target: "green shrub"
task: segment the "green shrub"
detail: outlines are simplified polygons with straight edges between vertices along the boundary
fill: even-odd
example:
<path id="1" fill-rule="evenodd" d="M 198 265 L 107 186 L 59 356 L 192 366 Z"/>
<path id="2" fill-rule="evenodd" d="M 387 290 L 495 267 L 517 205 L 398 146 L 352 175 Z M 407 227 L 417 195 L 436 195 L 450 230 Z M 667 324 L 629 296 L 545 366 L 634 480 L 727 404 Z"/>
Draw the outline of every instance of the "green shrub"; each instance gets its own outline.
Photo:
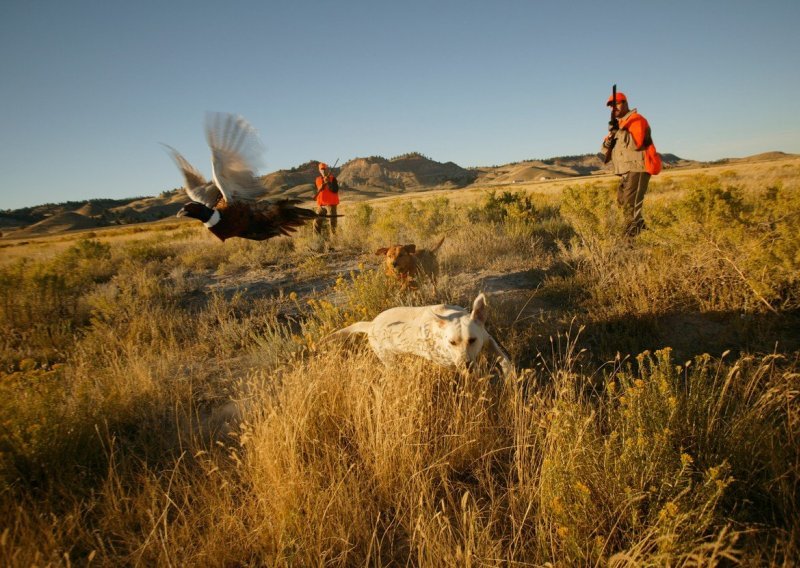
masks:
<path id="1" fill-rule="evenodd" d="M 697 280 L 703 281 L 706 292 L 701 292 L 713 306 L 721 282 L 725 281 L 729 299 L 713 307 L 740 309 L 744 311 L 779 310 L 791 310 L 799 307 L 800 287 L 800 245 L 795 237 L 800 229 L 800 217 L 795 213 L 800 202 L 794 192 L 788 192 L 776 187 L 755 194 L 732 187 L 722 188 L 712 179 L 703 178 L 701 183 L 690 188 L 685 197 L 676 201 L 668 210 L 660 211 L 653 216 L 653 226 L 664 237 L 675 242 L 680 265 L 693 265 Z"/>
<path id="2" fill-rule="evenodd" d="M 569 186 L 565 188 L 560 210 L 565 219 L 569 222 L 577 235 L 585 245 L 595 247 L 615 241 L 614 236 L 621 234 L 622 220 L 612 197 L 614 185 L 602 185 L 595 183 L 581 186 Z"/>
<path id="3" fill-rule="evenodd" d="M 374 225 L 376 233 L 375 238 L 384 245 L 397 243 L 401 244 L 414 243 L 420 246 L 432 240 L 433 236 L 443 234 L 458 224 L 458 214 L 454 208 L 449 207 L 449 201 L 445 198 L 435 198 L 416 202 L 408 200 L 383 208 L 377 213 Z"/>
<path id="4" fill-rule="evenodd" d="M 369 229 L 374 224 L 375 211 L 374 207 L 367 203 L 358 203 L 348 210 L 347 223 L 348 221 L 348 229 L 363 230 Z"/>
<path id="5" fill-rule="evenodd" d="M 531 197 L 522 192 L 513 192 L 505 191 L 498 196 L 494 190 L 485 194 L 482 203 L 478 206 L 470 208 L 466 214 L 471 223 L 502 223 L 508 221 L 523 221 L 532 222 L 536 220 L 538 214 Z"/>

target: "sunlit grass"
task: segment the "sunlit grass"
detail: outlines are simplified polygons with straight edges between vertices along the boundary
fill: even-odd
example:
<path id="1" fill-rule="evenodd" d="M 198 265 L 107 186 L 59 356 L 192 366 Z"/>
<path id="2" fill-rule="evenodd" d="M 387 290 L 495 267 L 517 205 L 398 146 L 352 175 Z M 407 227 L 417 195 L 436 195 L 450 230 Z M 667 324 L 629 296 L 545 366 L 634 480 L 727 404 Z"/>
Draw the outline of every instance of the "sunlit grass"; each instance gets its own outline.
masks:
<path id="1" fill-rule="evenodd" d="M 413 199 L 352 205 L 326 252 L 308 227 L 289 240 L 219 242 L 199 224 L 159 224 L 30 242 L 0 264 L 0 509 L 0 565 L 51 565 L 442 565 L 793 565 L 800 561 L 798 491 L 800 455 L 800 373 L 796 329 L 800 295 L 799 169 L 791 167 L 729 164 L 698 173 L 665 172 L 644 204 L 650 229 L 632 243 L 620 237 L 610 178 L 576 186 L 564 183 Z M 362 341 L 326 342 L 329 332 L 397 305 L 469 304 L 487 277 L 515 276 L 503 294 L 490 295 L 490 328 L 522 368 L 506 380 L 480 369 L 469 378 L 411 357 L 385 369 Z M 444 236 L 438 285 L 406 290 L 384 274 L 373 249 L 398 241 L 430 246 Z"/>

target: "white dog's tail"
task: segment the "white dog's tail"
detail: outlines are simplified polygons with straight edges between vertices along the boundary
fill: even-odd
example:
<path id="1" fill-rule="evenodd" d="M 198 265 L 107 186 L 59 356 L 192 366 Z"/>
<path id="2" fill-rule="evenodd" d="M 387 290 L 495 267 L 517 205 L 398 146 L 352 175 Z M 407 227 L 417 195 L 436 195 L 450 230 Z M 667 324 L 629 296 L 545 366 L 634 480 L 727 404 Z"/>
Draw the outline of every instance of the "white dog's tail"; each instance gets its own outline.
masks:
<path id="1" fill-rule="evenodd" d="M 371 330 L 372 326 L 372 321 L 361 321 L 344 328 L 332 333 L 329 337 L 341 336 L 345 336 L 358 333 L 367 333 Z"/>
<path id="2" fill-rule="evenodd" d="M 347 337 L 353 334 L 362 333 L 368 333 L 372 326 L 372 322 L 362 321 L 331 333 L 321 338 L 318 343 L 322 345 L 338 337 Z"/>

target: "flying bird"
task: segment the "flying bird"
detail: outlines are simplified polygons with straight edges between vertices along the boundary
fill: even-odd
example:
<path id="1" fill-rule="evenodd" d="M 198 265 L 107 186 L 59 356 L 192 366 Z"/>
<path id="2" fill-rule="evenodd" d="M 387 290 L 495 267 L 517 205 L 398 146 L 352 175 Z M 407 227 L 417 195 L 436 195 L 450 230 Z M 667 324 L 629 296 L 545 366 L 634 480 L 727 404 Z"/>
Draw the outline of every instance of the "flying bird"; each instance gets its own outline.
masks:
<path id="1" fill-rule="evenodd" d="M 306 222 L 318 216 L 313 210 L 298 207 L 299 199 L 282 199 L 271 201 L 256 201 L 266 191 L 254 172 L 261 148 L 257 133 L 250 124 L 241 117 L 223 113 L 211 113 L 206 119 L 206 138 L 211 150 L 212 172 L 212 181 L 209 181 L 176 150 L 166 145 L 185 179 L 185 190 L 191 200 L 177 213 L 178 218 L 186 216 L 200 220 L 216 236 L 223 241 L 229 238 L 237 237 L 259 241 L 282 235 L 289 235 Z"/>

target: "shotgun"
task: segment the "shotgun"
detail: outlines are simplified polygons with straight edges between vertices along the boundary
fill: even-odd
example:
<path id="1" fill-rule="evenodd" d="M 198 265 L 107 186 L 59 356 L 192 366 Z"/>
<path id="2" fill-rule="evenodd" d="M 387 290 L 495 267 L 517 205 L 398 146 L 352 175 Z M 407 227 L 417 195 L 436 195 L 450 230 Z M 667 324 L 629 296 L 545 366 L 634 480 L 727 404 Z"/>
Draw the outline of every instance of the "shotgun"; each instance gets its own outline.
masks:
<path id="1" fill-rule="evenodd" d="M 609 124 L 609 133 L 613 130 L 617 130 L 619 126 L 617 118 L 615 118 L 615 110 L 617 86 L 615 83 L 612 88 L 611 109 Z M 606 164 L 610 161 L 613 149 L 616 142 L 616 138 L 609 138 L 609 143 L 605 151 L 604 162 Z"/>

